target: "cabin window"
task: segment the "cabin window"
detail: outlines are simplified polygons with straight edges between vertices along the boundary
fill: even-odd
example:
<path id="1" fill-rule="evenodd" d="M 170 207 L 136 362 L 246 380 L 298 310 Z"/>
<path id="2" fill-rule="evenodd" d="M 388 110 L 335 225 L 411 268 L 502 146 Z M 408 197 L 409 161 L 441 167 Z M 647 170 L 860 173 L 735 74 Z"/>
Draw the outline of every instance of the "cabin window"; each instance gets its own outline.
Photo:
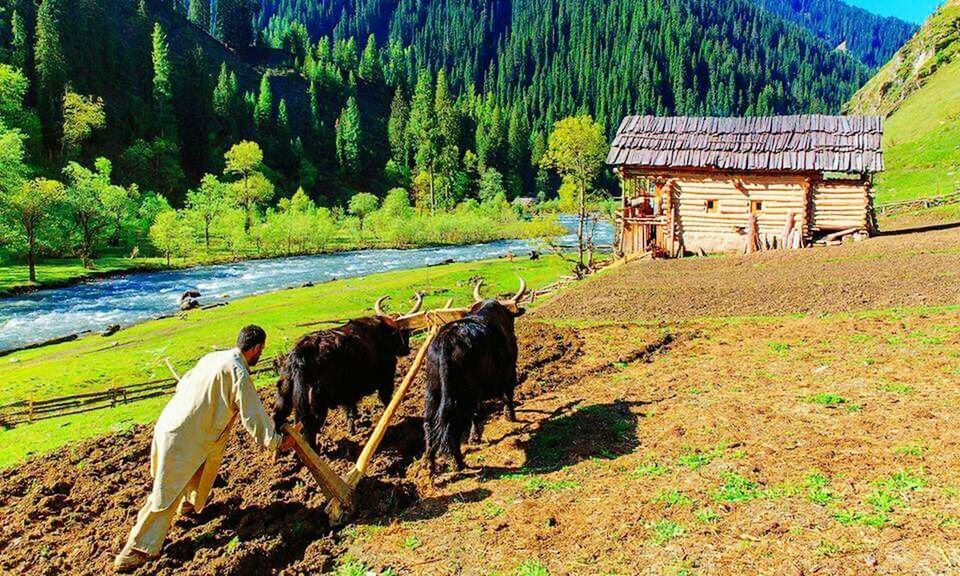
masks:
<path id="1" fill-rule="evenodd" d="M 719 201 L 715 199 L 710 199 L 705 201 L 705 211 L 708 213 L 715 213 L 719 211 Z"/>
<path id="2" fill-rule="evenodd" d="M 763 212 L 763 202 L 759 200 L 752 200 L 750 204 L 750 212 L 753 214 L 757 214 Z"/>

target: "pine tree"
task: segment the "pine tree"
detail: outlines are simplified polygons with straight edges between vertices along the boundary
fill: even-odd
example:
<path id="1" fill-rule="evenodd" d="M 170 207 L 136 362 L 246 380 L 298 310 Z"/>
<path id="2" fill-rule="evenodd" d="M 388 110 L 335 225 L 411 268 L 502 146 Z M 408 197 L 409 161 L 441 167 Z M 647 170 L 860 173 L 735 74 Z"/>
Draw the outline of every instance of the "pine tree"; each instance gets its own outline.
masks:
<path id="1" fill-rule="evenodd" d="M 271 126 L 273 119 L 273 95 L 268 75 L 265 73 L 261 79 L 260 88 L 254 112 L 254 119 L 256 127 L 262 130 L 267 129 Z"/>
<path id="2" fill-rule="evenodd" d="M 391 107 L 388 123 L 388 138 L 390 145 L 392 159 L 399 165 L 407 168 L 411 168 L 411 156 L 407 128 L 409 120 L 409 108 L 403 93 L 402 87 L 398 87 L 395 92 Z"/>
<path id="3" fill-rule="evenodd" d="M 290 133 L 290 122 L 286 99 L 281 99 L 278 108 L 278 118 L 277 122 L 278 130 L 281 136 L 288 137 Z"/>
<path id="4" fill-rule="evenodd" d="M 205 31 L 209 31 L 211 23 L 211 0 L 190 0 L 189 13 L 189 19 L 200 28 Z"/>
<path id="5" fill-rule="evenodd" d="M 152 92 L 154 116 L 158 134 L 165 139 L 171 139 L 175 130 L 175 124 L 172 108 L 171 68 L 169 57 L 169 49 L 166 37 L 159 23 L 155 23 L 152 35 L 152 53 L 153 73 Z"/>
<path id="6" fill-rule="evenodd" d="M 359 66 L 359 73 L 360 77 L 369 83 L 376 84 L 383 81 L 383 72 L 377 49 L 375 35 L 370 33 L 362 55 Z"/>
<path id="7" fill-rule="evenodd" d="M 223 121 L 230 119 L 234 107 L 234 103 L 237 96 L 235 82 L 231 82 L 231 77 L 225 62 L 221 64 L 216 85 L 213 94 L 213 109 L 216 116 Z"/>
<path id="8" fill-rule="evenodd" d="M 16 67 L 26 71 L 28 62 L 29 42 L 27 35 L 26 24 L 18 11 L 14 9 L 11 19 L 12 36 L 11 47 L 11 63 Z"/>
<path id="9" fill-rule="evenodd" d="M 355 97 L 351 96 L 336 123 L 336 149 L 337 159 L 343 172 L 350 177 L 358 176 L 361 166 L 362 133 L 359 108 Z"/>
<path id="10" fill-rule="evenodd" d="M 42 123 L 45 146 L 50 150 L 54 150 L 60 140 L 62 121 L 62 100 L 67 80 L 67 70 L 58 28 L 61 15 L 60 0 L 46 0 L 41 3 L 37 18 L 35 51 L 37 103 L 38 110 Z"/>

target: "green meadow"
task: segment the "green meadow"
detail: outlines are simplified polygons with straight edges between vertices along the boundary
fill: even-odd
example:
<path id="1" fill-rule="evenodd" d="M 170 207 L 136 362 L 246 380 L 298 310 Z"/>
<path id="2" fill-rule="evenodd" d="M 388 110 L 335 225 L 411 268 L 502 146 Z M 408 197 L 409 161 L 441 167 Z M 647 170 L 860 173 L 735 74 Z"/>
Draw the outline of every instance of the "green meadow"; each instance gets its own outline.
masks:
<path id="1" fill-rule="evenodd" d="M 288 349 L 299 336 L 314 328 L 296 326 L 309 322 L 347 319 L 371 314 L 374 300 L 387 293 L 395 310 L 402 311 L 411 305 L 414 291 L 425 293 L 424 308 L 441 306 L 452 297 L 455 305 L 471 302 L 473 281 L 480 276 L 485 280 L 485 296 L 511 293 L 517 289 L 519 273 L 526 279 L 531 290 L 548 284 L 569 271 L 570 264 L 553 255 L 535 261 L 502 259 L 393 272 L 331 282 L 308 288 L 292 289 L 235 300 L 227 306 L 138 324 L 107 338 L 93 335 L 63 344 L 22 352 L 0 359 L 0 405 L 31 397 L 39 399 L 96 391 L 170 376 L 164 360 L 168 359 L 181 374 L 201 356 L 213 350 L 231 347 L 238 329 L 253 322 L 262 326 L 269 332 L 264 362 Z M 0 431 L 0 468 L 11 466 L 31 456 L 49 452 L 76 441 L 150 422 L 157 416 L 167 398 L 157 398 L 84 414 L 48 420 Z M 267 372 L 256 379 L 257 386 L 271 385 L 275 378 Z"/>

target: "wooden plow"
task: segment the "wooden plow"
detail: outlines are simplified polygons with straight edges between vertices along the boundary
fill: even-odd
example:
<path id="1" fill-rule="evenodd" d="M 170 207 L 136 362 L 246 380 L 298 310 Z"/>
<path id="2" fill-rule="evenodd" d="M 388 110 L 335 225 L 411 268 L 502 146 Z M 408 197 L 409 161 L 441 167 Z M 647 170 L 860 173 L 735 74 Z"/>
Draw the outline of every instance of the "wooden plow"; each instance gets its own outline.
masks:
<path id="1" fill-rule="evenodd" d="M 428 348 L 443 325 L 462 319 L 472 311 L 472 307 L 451 308 L 452 298 L 442 308 L 418 313 L 423 298 L 418 294 L 415 309 L 405 315 L 393 318 L 386 315 L 380 307 L 387 297 L 380 298 L 374 307 L 379 316 L 388 318 L 402 328 L 408 330 L 428 329 L 427 335 L 418 350 L 414 360 L 384 411 L 352 469 L 342 478 L 314 451 L 302 433 L 301 424 L 286 425 L 283 430 L 294 439 L 296 444 L 295 451 L 316 481 L 328 502 L 325 511 L 332 526 L 342 524 L 353 510 L 353 495 L 358 484 L 366 473 L 371 460 L 379 447 L 394 416 L 411 384 L 422 366 Z M 506 305 L 516 307 L 526 293 L 526 282 L 520 277 L 520 289 L 511 300 L 500 301 Z M 482 281 L 476 284 L 473 295 L 475 303 L 481 301 Z"/>
<path id="2" fill-rule="evenodd" d="M 396 320 L 407 330 L 429 329 L 426 337 L 420 346 L 413 362 L 380 418 L 370 438 L 365 445 L 357 461 L 345 478 L 341 478 L 311 447 L 302 433 L 302 426 L 298 424 L 285 426 L 283 430 L 295 440 L 295 451 L 316 481 L 328 502 L 326 510 L 331 526 L 343 523 L 353 508 L 353 496 L 358 483 L 364 475 L 407 391 L 421 368 L 428 348 L 442 325 L 464 318 L 470 312 L 471 308 L 450 308 L 449 300 L 444 308 L 405 316 Z M 377 302 L 378 313 L 383 299 Z"/>

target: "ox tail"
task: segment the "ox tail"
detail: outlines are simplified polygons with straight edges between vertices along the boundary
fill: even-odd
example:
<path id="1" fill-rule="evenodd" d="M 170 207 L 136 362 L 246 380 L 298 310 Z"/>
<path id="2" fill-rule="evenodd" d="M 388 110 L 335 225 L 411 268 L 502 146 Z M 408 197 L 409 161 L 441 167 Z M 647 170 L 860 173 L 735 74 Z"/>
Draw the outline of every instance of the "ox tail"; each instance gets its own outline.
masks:
<path id="1" fill-rule="evenodd" d="M 448 360 L 452 351 L 443 347 L 439 352 L 437 362 L 437 375 L 440 386 L 440 402 L 432 423 L 432 443 L 436 450 L 449 456 L 454 456 L 459 454 L 461 432 L 453 386 L 452 369 Z"/>
<path id="2" fill-rule="evenodd" d="M 310 379 L 308 375 L 307 359 L 295 350 L 288 357 L 286 365 L 286 378 L 293 410 L 296 414 L 296 421 L 304 425 L 305 436 L 311 440 L 322 425 L 316 418 L 310 402 Z"/>

